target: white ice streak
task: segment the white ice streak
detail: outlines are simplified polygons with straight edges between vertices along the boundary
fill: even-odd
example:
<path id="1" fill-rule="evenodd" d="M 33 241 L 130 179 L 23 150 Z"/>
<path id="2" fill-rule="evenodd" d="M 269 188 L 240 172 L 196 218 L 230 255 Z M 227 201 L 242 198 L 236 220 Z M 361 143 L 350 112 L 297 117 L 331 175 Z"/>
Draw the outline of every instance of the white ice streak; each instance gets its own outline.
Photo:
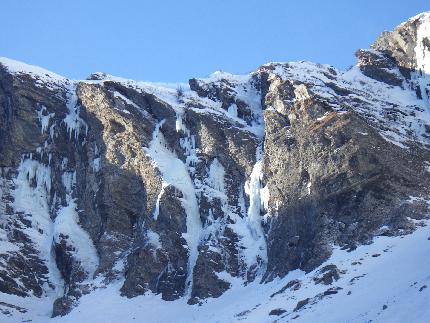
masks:
<path id="1" fill-rule="evenodd" d="M 162 246 L 159 234 L 149 229 L 146 232 L 147 243 L 148 243 L 157 249 L 161 249 L 162 247 Z"/>
<path id="2" fill-rule="evenodd" d="M 82 129 L 84 129 L 86 135 L 88 131 L 88 126 L 86 122 L 80 117 L 80 107 L 78 103 L 78 98 L 76 94 L 76 86 L 72 84 L 69 88 L 67 104 L 68 112 L 63 120 L 66 125 L 68 134 L 71 139 L 73 132 L 75 140 L 77 140 L 79 136 Z"/>
<path id="3" fill-rule="evenodd" d="M 101 157 L 97 157 L 93 159 L 92 166 L 93 171 L 96 172 L 100 171 L 101 167 Z"/>
<path id="4" fill-rule="evenodd" d="M 249 180 L 245 184 L 245 192 L 249 197 L 249 206 L 247 214 L 248 216 L 248 220 L 255 236 L 258 236 L 261 231 L 260 229 L 261 225 L 261 220 L 260 213 L 262 204 L 260 192 L 261 188 L 262 172 L 262 167 L 263 165 L 262 160 L 258 160 L 255 164 L 252 170 Z"/>
<path id="5" fill-rule="evenodd" d="M 270 191 L 268 186 L 266 185 L 265 187 L 261 188 L 260 189 L 261 208 L 262 211 L 268 210 L 269 208 Z"/>
<path id="6" fill-rule="evenodd" d="M 81 267 L 85 270 L 88 275 L 89 279 L 93 279 L 93 275 L 97 268 L 99 262 L 97 252 L 89 235 L 79 224 L 79 218 L 77 210 L 77 206 L 75 201 L 69 194 L 67 197 L 67 205 L 60 208 L 55 219 L 54 226 L 54 239 L 58 244 L 65 235 L 67 238 L 67 243 L 73 247 L 73 257 L 80 262 Z"/>
<path id="7" fill-rule="evenodd" d="M 209 207 L 208 215 L 202 234 L 202 240 L 215 240 L 209 244 L 209 250 L 220 253 L 215 237 L 217 237 L 221 229 L 222 231 L 222 222 L 228 219 L 234 220 L 235 216 L 231 208 L 228 204 L 228 198 L 225 185 L 225 170 L 222 164 L 215 157 L 210 164 L 207 170 L 207 176 L 201 181 L 197 179 L 195 184 L 197 193 L 200 198 L 204 195 L 211 204 L 215 199 L 219 201 L 221 210 L 225 217 L 214 218 L 213 209 Z"/>
<path id="8" fill-rule="evenodd" d="M 264 233 L 262 226 L 262 217 L 261 212 L 265 206 L 267 207 L 269 195 L 268 188 L 263 190 L 263 199 L 261 193 L 261 182 L 263 178 L 263 173 L 262 169 L 263 165 L 262 154 L 262 148 L 260 145 L 257 149 L 256 160 L 257 160 L 253 168 L 249 179 L 245 184 L 244 190 L 249 198 L 249 206 L 247 212 L 247 224 L 254 242 L 248 242 L 253 247 L 248 247 L 247 262 L 249 266 L 259 258 L 265 263 L 267 262 L 267 248 Z"/>
<path id="9" fill-rule="evenodd" d="M 419 24 L 417 28 L 417 40 L 415 50 L 416 62 L 418 73 L 415 74 L 415 78 L 416 78 L 420 87 L 420 91 L 423 98 L 427 103 L 430 103 L 430 49 L 428 46 L 428 42 L 430 38 L 430 12 L 422 15 L 418 18 Z"/>
<path id="10" fill-rule="evenodd" d="M 187 272 L 186 287 L 187 293 L 191 292 L 193 271 L 198 255 L 198 247 L 200 239 L 200 235 L 202 226 L 200 217 L 198 204 L 193 183 L 189 173 L 187 165 L 178 158 L 175 153 L 169 149 L 162 133 L 161 128 L 164 122 L 160 122 L 156 127 L 154 131 L 152 140 L 149 147 L 145 149 L 146 154 L 152 158 L 154 165 L 158 168 L 161 173 L 163 182 L 167 185 L 171 185 L 182 192 L 183 196 L 181 202 L 187 216 L 186 220 L 187 232 L 183 234 L 187 243 L 189 255 Z"/>
<path id="11" fill-rule="evenodd" d="M 213 189 L 216 193 L 213 197 L 219 197 L 219 195 L 221 195 L 220 197 L 225 199 L 226 198 L 225 187 L 224 178 L 225 174 L 225 170 L 222 164 L 215 158 L 212 162 L 209 168 L 207 182 L 208 186 Z"/>
<path id="12" fill-rule="evenodd" d="M 51 118 L 52 117 L 56 114 L 52 113 L 47 113 L 45 116 L 46 111 L 47 111 L 46 107 L 42 105 L 40 110 L 38 112 L 37 110 L 38 119 L 41 125 L 41 132 L 44 133 L 45 133 L 49 126 L 49 122 Z"/>
<path id="13" fill-rule="evenodd" d="M 155 208 L 153 215 L 154 220 L 157 220 L 158 218 L 160 206 L 160 201 L 165 191 L 165 189 L 168 185 L 166 182 L 162 181 L 162 185 L 156 201 Z"/>
<path id="14" fill-rule="evenodd" d="M 313 182 L 309 181 L 306 186 L 307 187 L 308 195 L 311 193 L 311 189 L 312 183 Z"/>
<path id="15" fill-rule="evenodd" d="M 49 204 L 52 181 L 50 167 L 46 166 L 35 160 L 29 159 L 23 159 L 18 168 L 18 174 L 15 180 L 15 188 L 13 191 L 14 200 L 13 205 L 15 212 L 22 212 L 27 215 L 32 215 L 26 218 L 31 221 L 31 226 L 23 230 L 30 238 L 35 245 L 35 249 L 39 252 L 41 258 L 46 264 L 48 268 L 50 282 L 54 284 L 55 288 L 55 294 L 59 295 L 62 291 L 63 282 L 54 258 L 51 253 L 53 237 L 53 227 L 50 215 Z"/>
<path id="16" fill-rule="evenodd" d="M 66 206 L 62 206 L 58 211 L 57 216 L 54 222 L 54 232 L 53 236 L 55 242 L 60 243 L 62 238 L 61 235 L 67 239 L 67 243 L 74 248 L 73 253 L 74 258 L 80 262 L 81 266 L 86 272 L 91 279 L 99 263 L 97 252 L 91 239 L 88 234 L 79 224 L 79 218 L 76 201 L 71 197 L 76 184 L 76 171 L 73 172 L 64 172 L 62 175 L 62 182 L 64 186 L 66 195 Z"/>
<path id="17" fill-rule="evenodd" d="M 255 265 L 259 264 L 257 271 L 258 275 L 264 272 L 266 257 L 266 245 L 262 234 L 257 224 L 257 230 L 255 223 L 250 223 L 246 211 L 243 189 L 239 191 L 239 209 L 233 206 L 229 205 L 229 200 L 226 188 L 225 178 L 226 172 L 222 164 L 215 158 L 208 167 L 207 177 L 197 187 L 197 191 L 205 196 L 210 203 L 216 198 L 220 203 L 221 210 L 225 217 L 214 218 L 211 209 L 209 209 L 208 219 L 202 233 L 202 239 L 209 239 L 217 236 L 223 229 L 223 221 L 227 222 L 227 226 L 235 232 L 238 236 L 238 247 L 239 256 L 244 265 L 242 274 L 246 276 L 247 272 L 253 271 L 256 269 Z M 211 244 L 208 249 L 217 252 L 221 252 L 216 245 Z"/>
<path id="18" fill-rule="evenodd" d="M 175 125 L 177 133 L 178 132 L 183 132 L 187 134 L 187 131 L 189 134 L 189 131 L 187 129 L 183 119 L 183 110 L 180 110 L 176 112 L 176 120 Z"/>
<path id="19" fill-rule="evenodd" d="M 61 176 L 62 178 L 62 183 L 64 187 L 67 194 L 70 194 L 72 191 L 74 184 L 75 186 L 76 180 L 76 171 L 72 172 L 63 172 Z"/>
<path id="20" fill-rule="evenodd" d="M 228 110 L 227 110 L 230 115 L 234 118 L 237 118 L 238 116 L 238 112 L 237 105 L 235 104 L 233 104 L 229 106 Z"/>
<path id="21" fill-rule="evenodd" d="M 128 98 L 117 91 L 114 91 L 114 96 L 121 99 L 122 100 L 127 104 L 134 107 L 135 108 L 139 111 L 143 110 L 138 106 L 138 105 Z M 129 114 L 131 112 L 125 109 L 120 110 L 124 113 Z"/>
<path id="22" fill-rule="evenodd" d="M 176 112 L 176 131 L 182 133 L 183 136 L 179 139 L 180 145 L 184 152 L 186 160 L 186 164 L 189 172 L 193 175 L 195 171 L 195 166 L 199 160 L 197 154 L 198 150 L 196 147 L 196 143 L 195 136 L 191 134 L 184 121 L 183 117 L 184 111 L 182 106 L 177 105 L 175 108 Z"/>

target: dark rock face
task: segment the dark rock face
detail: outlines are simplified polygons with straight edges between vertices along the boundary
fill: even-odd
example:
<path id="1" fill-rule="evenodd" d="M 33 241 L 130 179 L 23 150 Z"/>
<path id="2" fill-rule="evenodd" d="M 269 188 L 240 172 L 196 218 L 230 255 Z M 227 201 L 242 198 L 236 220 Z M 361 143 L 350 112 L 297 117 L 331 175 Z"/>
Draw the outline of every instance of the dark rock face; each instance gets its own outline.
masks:
<path id="1" fill-rule="evenodd" d="M 404 78 L 396 62 L 390 55 L 389 51 L 378 51 L 364 50 L 360 50 L 355 53 L 358 59 L 358 64 L 363 74 L 376 80 L 395 86 L 401 86 L 403 82 Z M 406 71 L 405 69 L 402 70 Z"/>
<path id="2" fill-rule="evenodd" d="M 415 158 L 407 151 L 394 145 L 387 145 L 384 140 L 363 118 L 352 111 L 338 113 L 331 107 L 310 97 L 294 105 L 287 116 L 275 111 L 265 112 L 266 125 L 265 142 L 265 166 L 267 177 L 266 181 L 271 193 L 271 200 L 280 202 L 271 216 L 267 227 L 271 229 L 268 241 L 268 276 L 273 269 L 274 275 L 299 267 L 309 271 L 323 262 L 331 252 L 330 244 L 334 242 L 341 245 L 350 246 L 368 241 L 379 228 L 388 223 L 395 230 L 409 230 L 409 223 L 400 224 L 402 216 L 420 207 L 400 202 L 415 194 L 416 186 L 427 187 L 423 179 L 429 175 L 422 172 L 419 155 L 427 156 L 428 152 L 422 149 Z M 422 210 L 415 215 L 422 218 L 426 212 Z M 281 133 L 281 128 L 289 130 Z M 390 192 L 389 196 L 381 192 Z M 403 211 L 402 207 L 409 209 Z"/>
<path id="3" fill-rule="evenodd" d="M 337 265 L 326 265 L 328 266 L 324 266 L 318 273 L 318 276 L 314 278 L 315 285 L 316 284 L 320 284 L 331 285 L 331 284 L 339 279 L 341 274 L 339 270 L 336 266 Z"/>
<path id="4" fill-rule="evenodd" d="M 372 46 L 376 50 L 380 50 L 387 51 L 396 61 L 399 67 L 411 70 L 417 68 L 415 48 L 417 43 L 417 29 L 420 24 L 420 17 L 418 16 L 411 19 L 405 23 L 399 26 L 393 31 L 380 33 L 381 34 Z"/>
<path id="5" fill-rule="evenodd" d="M 269 312 L 269 315 L 278 316 L 279 316 L 285 313 L 286 311 L 286 310 L 279 308 L 275 309 L 274 309 Z"/>
<path id="6" fill-rule="evenodd" d="M 101 73 L 92 74 L 88 80 L 74 82 L 48 72 L 7 60 L 0 60 L 0 244 L 0 292 L 24 297 L 39 297 L 53 303 L 53 316 L 69 314 L 81 296 L 101 286 L 122 280 L 121 295 L 133 297 L 150 292 L 160 294 L 165 301 L 186 297 L 191 305 L 210 297 L 218 297 L 230 288 L 232 280 L 269 281 L 296 269 L 311 271 L 328 259 L 334 245 L 349 249 L 370 241 L 377 235 L 397 235 L 410 233 L 416 228 L 413 220 L 426 218 L 430 178 L 428 163 L 430 158 L 426 67 L 417 55 L 416 47 L 429 49 L 422 55 L 430 55 L 430 48 L 419 32 L 428 16 L 411 19 L 391 33 L 383 33 L 371 50 L 357 51 L 358 66 L 344 73 L 328 66 L 305 62 L 264 65 L 250 75 L 239 76 L 218 72 L 205 79 L 191 79 L 188 88 L 179 90 L 146 83 L 123 80 Z M 341 274 L 334 265 L 321 271 L 315 279 L 315 283 L 332 284 Z M 300 281 L 293 281 L 278 292 L 300 288 Z M 307 305 L 310 299 L 298 302 L 296 311 Z M 284 310 L 276 308 L 271 315 L 282 315 Z M 327 296 L 338 291 L 328 290 Z"/>

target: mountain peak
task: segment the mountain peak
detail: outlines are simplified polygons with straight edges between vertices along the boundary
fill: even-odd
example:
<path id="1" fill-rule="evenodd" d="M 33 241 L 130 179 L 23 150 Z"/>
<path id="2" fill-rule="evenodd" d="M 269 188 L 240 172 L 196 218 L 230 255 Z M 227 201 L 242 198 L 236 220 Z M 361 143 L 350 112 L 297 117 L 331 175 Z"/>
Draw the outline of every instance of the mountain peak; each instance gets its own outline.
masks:
<path id="1" fill-rule="evenodd" d="M 137 319 L 166 322 L 189 322 L 191 317 L 203 322 L 294 320 L 298 322 L 320 321 L 333 322 L 402 319 L 413 311 L 415 322 L 429 314 L 428 252 L 430 189 L 430 118 L 428 70 L 429 58 L 429 13 L 425 13 L 380 36 L 371 49 L 357 50 L 358 64 L 347 71 L 308 61 L 264 64 L 251 74 L 237 75 L 219 71 L 207 77 L 190 79 L 189 85 L 153 83 L 130 80 L 99 72 L 90 75 L 87 80 L 70 80 L 40 68 L 0 58 L 0 306 L 1 321 L 9 322 L 32 320 L 63 322 L 84 320 L 132 322 Z"/>

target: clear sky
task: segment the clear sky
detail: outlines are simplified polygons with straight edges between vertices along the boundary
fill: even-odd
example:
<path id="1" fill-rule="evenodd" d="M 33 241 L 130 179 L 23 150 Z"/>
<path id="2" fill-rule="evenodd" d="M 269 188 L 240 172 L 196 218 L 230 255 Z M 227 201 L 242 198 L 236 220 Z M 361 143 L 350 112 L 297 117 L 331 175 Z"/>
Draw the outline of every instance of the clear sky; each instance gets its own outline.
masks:
<path id="1" fill-rule="evenodd" d="M 41 66 L 65 76 L 77 79 L 87 77 L 91 72 L 102 71 L 115 75 L 140 80 L 174 82 L 186 81 L 191 77 L 207 75 L 217 70 L 239 73 L 250 72 L 262 64 L 272 61 L 310 60 L 321 63 L 328 63 L 340 68 L 345 68 L 355 63 L 354 53 L 357 48 L 367 48 L 383 30 L 389 30 L 408 18 L 421 12 L 430 10 L 430 1 L 426 0 L 212 0 L 67 0 L 0 0 L 0 55 Z"/>

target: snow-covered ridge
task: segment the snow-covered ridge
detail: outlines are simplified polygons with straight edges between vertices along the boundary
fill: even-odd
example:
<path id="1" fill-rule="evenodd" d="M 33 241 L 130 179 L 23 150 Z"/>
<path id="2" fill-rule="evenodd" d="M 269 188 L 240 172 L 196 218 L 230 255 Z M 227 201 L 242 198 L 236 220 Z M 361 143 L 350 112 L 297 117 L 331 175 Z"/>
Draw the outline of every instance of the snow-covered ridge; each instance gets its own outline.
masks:
<path id="1" fill-rule="evenodd" d="M 69 97 L 74 95 L 74 90 L 78 83 L 84 83 L 95 84 L 109 81 L 118 83 L 126 87 L 145 93 L 151 94 L 175 108 L 178 106 L 178 91 L 182 92 L 182 100 L 191 107 L 197 104 L 206 108 L 193 110 L 200 113 L 210 113 L 217 117 L 220 117 L 238 127 L 245 128 L 259 137 L 263 136 L 262 119 L 260 96 L 256 88 L 249 85 L 253 74 L 235 75 L 224 72 L 216 72 L 205 78 L 198 79 L 199 81 L 209 83 L 214 82 L 225 81 L 229 82 L 236 93 L 236 97 L 246 103 L 255 115 L 255 121 L 248 125 L 243 119 L 238 118 L 233 106 L 229 111 L 221 109 L 221 103 L 205 98 L 198 96 L 195 92 L 191 90 L 188 83 L 170 83 L 139 81 L 119 77 L 104 73 L 93 73 L 97 76 L 97 80 L 72 80 L 37 66 L 31 65 L 4 57 L 0 57 L 0 65 L 4 66 L 9 73 L 20 75 L 28 75 L 33 78 L 38 86 L 47 88 L 53 90 L 65 90 Z M 82 123 L 78 112 L 75 107 L 69 107 L 70 112 L 65 121 L 69 129 L 76 128 L 75 136 L 79 135 L 80 127 L 76 123 Z M 138 108 L 140 108 L 133 102 L 116 91 L 115 96 L 122 99 L 126 103 Z M 124 114 L 130 111 L 123 110 Z"/>
<path id="2" fill-rule="evenodd" d="M 36 76 L 44 76 L 61 81 L 66 81 L 66 78 L 55 73 L 45 69 L 38 66 L 28 64 L 8 58 L 4 57 L 0 57 L 0 64 L 4 66 L 10 73 L 19 74 L 28 74 Z"/>
<path id="3" fill-rule="evenodd" d="M 332 66 L 303 61 L 301 62 L 279 63 L 266 64 L 261 67 L 276 75 L 285 81 L 289 80 L 296 82 L 303 83 L 308 91 L 315 95 L 315 98 L 327 103 L 338 112 L 355 111 L 366 119 L 389 141 L 404 148 L 407 143 L 416 142 L 427 145 L 428 141 L 425 128 L 430 125 L 430 113 L 425 101 L 419 99 L 414 91 L 408 87 L 393 86 L 373 79 L 363 74 L 357 65 L 347 71 L 340 71 Z M 386 115 L 398 111 L 397 118 L 389 119 Z"/>
<path id="4" fill-rule="evenodd" d="M 272 73 L 276 74 L 284 80 L 292 80 L 307 84 L 311 91 L 340 111 L 351 109 L 371 117 L 371 121 L 377 126 L 385 121 L 385 114 L 393 107 L 402 107 L 407 116 L 401 118 L 388 127 L 383 126 L 382 134 L 391 142 L 403 146 L 409 141 L 417 141 L 421 143 L 426 143 L 425 132 L 424 128 L 428 123 L 429 118 L 425 110 L 426 103 L 418 99 L 412 90 L 400 89 L 372 79 L 362 74 L 358 67 L 342 72 L 331 66 L 302 61 L 285 63 L 269 63 L 264 65 L 257 71 L 268 68 L 273 69 Z M 132 80 L 105 74 L 101 80 L 92 80 L 72 81 L 42 68 L 15 61 L 7 58 L 0 58 L 0 62 L 10 73 L 19 74 L 27 74 L 35 78 L 40 86 L 46 86 L 51 89 L 62 88 L 68 92 L 77 82 L 92 83 L 101 83 L 107 81 L 117 82 L 127 87 L 143 92 L 151 94 L 170 105 L 174 108 L 178 106 L 178 89 L 182 89 L 184 102 L 193 110 L 200 113 L 209 113 L 216 117 L 220 117 L 237 127 L 248 130 L 261 138 L 263 134 L 262 114 L 260 96 L 257 89 L 250 85 L 252 76 L 256 73 L 241 75 L 235 75 L 224 72 L 215 72 L 208 77 L 197 79 L 204 84 L 227 82 L 235 92 L 235 96 L 247 104 L 255 116 L 253 123 L 249 125 L 243 120 L 237 117 L 237 106 L 232 106 L 227 110 L 221 109 L 221 103 L 205 98 L 200 97 L 185 83 L 157 83 Z M 430 54 L 421 40 L 428 35 L 430 28 L 430 13 L 424 13 L 416 17 L 422 22 L 418 31 L 418 40 L 416 49 L 418 65 L 421 75 L 418 80 L 422 88 L 421 92 L 425 94 L 424 88 L 429 82 L 427 75 L 430 69 L 427 58 Z M 81 122 L 75 117 L 72 110 L 65 121 L 70 129 L 71 123 Z M 347 90 L 349 94 L 340 96 L 330 84 L 334 84 L 339 88 Z M 126 103 L 136 106 L 133 102 L 116 92 L 115 96 L 122 98 Z M 205 109 L 193 108 L 193 102 L 205 107 Z M 354 102 L 358 97 L 361 101 L 358 105 Z M 413 137 L 409 136 L 412 124 Z M 416 110 L 418 115 L 413 116 Z"/>
<path id="5" fill-rule="evenodd" d="M 63 89 L 68 84 L 72 82 L 70 80 L 53 72 L 37 66 L 31 65 L 4 57 L 0 57 L 0 65 L 2 66 L 10 73 L 18 75 L 28 75 L 36 80 L 36 85 L 42 87 L 46 87 L 52 90 Z"/>
<path id="6" fill-rule="evenodd" d="M 418 14 L 410 18 L 406 21 L 400 24 L 397 28 L 399 28 L 405 25 L 406 24 L 415 22 L 419 20 L 423 20 L 428 19 L 430 18 L 430 11 L 426 11 Z"/>
<path id="7" fill-rule="evenodd" d="M 216 72 L 205 78 L 198 78 L 199 83 L 210 85 L 223 83 L 228 85 L 235 97 L 245 103 L 249 107 L 254 117 L 250 123 L 238 117 L 237 108 L 234 104 L 226 110 L 222 108 L 222 103 L 219 101 L 199 96 L 195 91 L 191 90 L 189 83 L 167 83 L 140 81 L 133 80 L 102 73 L 97 73 L 97 80 L 84 80 L 79 82 L 94 84 L 106 82 L 115 82 L 120 84 L 125 87 L 135 90 L 139 92 L 153 95 L 159 100 L 168 104 L 179 114 L 183 114 L 183 109 L 191 109 L 195 112 L 205 114 L 209 114 L 216 118 L 220 118 L 229 123 L 233 126 L 248 131 L 261 138 L 264 134 L 261 101 L 261 95 L 252 80 L 255 73 L 240 75 L 235 75 L 224 72 Z M 135 104 L 121 95 L 123 100 L 131 105 L 135 106 Z M 114 95 L 120 98 L 120 94 L 117 91 Z"/>

